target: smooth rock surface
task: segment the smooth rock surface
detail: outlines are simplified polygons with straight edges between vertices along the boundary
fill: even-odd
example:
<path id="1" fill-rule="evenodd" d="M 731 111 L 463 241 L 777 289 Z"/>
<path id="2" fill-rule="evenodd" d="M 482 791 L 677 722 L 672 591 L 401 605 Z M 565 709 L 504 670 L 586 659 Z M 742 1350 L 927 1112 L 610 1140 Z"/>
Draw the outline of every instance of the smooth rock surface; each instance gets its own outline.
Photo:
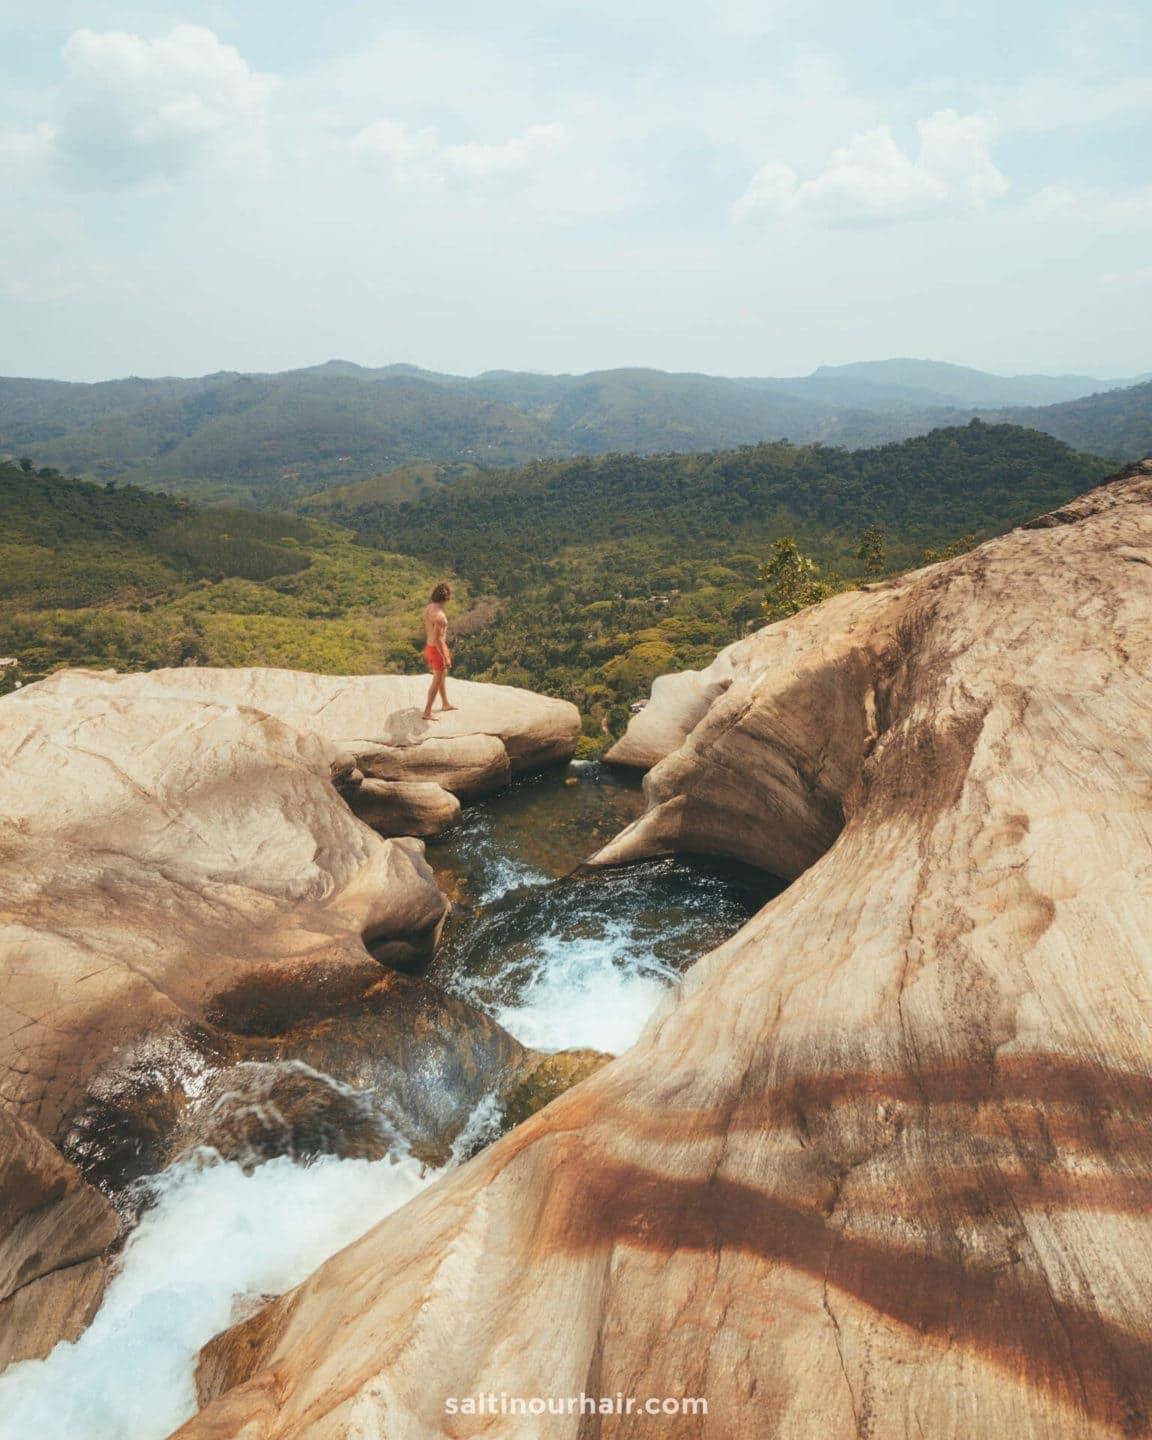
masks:
<path id="1" fill-rule="evenodd" d="M 59 1340 L 74 1340 L 90 1320 L 103 1290 L 106 1266 L 105 1251 L 118 1236 L 119 1224 L 113 1208 L 53 1147 L 30 1126 L 0 1111 L 0 1369 L 15 1361 L 45 1356 Z"/>
<path id="2" fill-rule="evenodd" d="M 383 836 L 429 836 L 439 834 L 461 821 L 463 809 L 456 795 L 435 782 L 408 782 L 365 778 L 341 791 L 357 816 Z"/>
<path id="3" fill-rule="evenodd" d="M 0 701 L 0 742 L 8 759 L 0 775 L 0 832 L 6 860 L 0 885 L 0 1104 L 54 1139 L 81 1105 L 91 1082 L 132 1042 L 189 1020 L 247 1034 L 279 1034 L 299 1017 L 347 1003 L 380 979 L 380 965 L 364 949 L 430 945 L 446 906 L 416 840 L 382 840 L 357 821 L 331 785 L 331 748 L 261 711 L 193 699 L 184 694 L 65 673 Z"/>
<path id="4" fill-rule="evenodd" d="M 644 782 L 647 812 L 593 859 L 607 865 L 677 851 L 729 856 L 791 880 L 826 852 L 844 824 L 846 798 L 863 754 L 875 738 L 876 676 L 892 646 L 901 603 L 914 580 L 883 587 L 845 593 L 727 648 L 708 671 L 689 673 L 692 685 L 654 686 L 653 699 L 606 758 L 648 769 Z M 712 694 L 712 703 L 701 709 L 702 694 Z"/>
<path id="5" fill-rule="evenodd" d="M 218 1397 L 179 1433 L 187 1440 L 334 1440 L 338 1437 L 687 1437 L 790 1440 L 1066 1440 L 1152 1434 L 1152 620 L 1152 527 L 1152 464 L 1069 505 L 1053 524 L 1017 532 L 891 586 L 841 598 L 750 639 L 735 677 L 653 777 L 654 816 L 616 849 L 621 857 L 674 843 L 751 855 L 800 878 L 733 938 L 696 965 L 629 1051 L 322 1266 L 309 1280 L 212 1344 L 201 1393 Z M 448 1416 L 445 1401 L 490 1392 L 521 1396 L 705 1397 L 707 1416 Z M 715 817 L 734 805 L 726 841 Z"/>
<path id="6" fill-rule="evenodd" d="M 391 675 L 340 677 L 260 667 L 229 669 L 188 667 L 124 675 L 113 672 L 65 671 L 48 681 L 59 693 L 89 693 L 99 684 L 128 702 L 160 696 L 247 707 L 271 715 L 297 731 L 318 737 L 344 758 L 356 760 L 364 774 L 385 780 L 431 782 L 464 797 L 497 789 L 516 774 L 531 772 L 571 757 L 581 728 L 579 713 L 573 704 L 517 688 L 449 679 L 450 699 L 458 708 L 426 722 L 421 716 L 428 688 L 428 677 Z"/>

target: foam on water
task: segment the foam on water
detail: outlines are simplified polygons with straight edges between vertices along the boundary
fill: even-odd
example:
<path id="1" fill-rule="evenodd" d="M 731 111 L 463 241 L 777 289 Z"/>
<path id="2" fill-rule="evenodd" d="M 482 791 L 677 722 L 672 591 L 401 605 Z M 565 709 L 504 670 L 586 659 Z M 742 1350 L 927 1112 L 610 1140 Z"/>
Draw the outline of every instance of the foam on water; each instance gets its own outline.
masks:
<path id="1" fill-rule="evenodd" d="M 0 1377 L 0 1440 L 162 1440 L 195 1412 L 194 1368 L 199 1348 L 233 1321 L 235 1300 L 284 1292 L 435 1179 L 410 1158 L 374 1161 L 326 1156 L 305 1167 L 285 1157 L 267 1162 L 246 1177 L 238 1164 L 183 1162 L 152 1182 L 157 1198 L 128 1241 L 95 1321 L 75 1344 L 60 1344 L 46 1360 L 19 1364 Z M 429 977 L 490 1013 L 525 1045 L 547 1051 L 583 1046 L 619 1054 L 632 1044 L 684 965 L 734 930 L 763 901 L 720 880 L 667 861 L 582 882 L 564 880 L 511 853 L 492 813 L 478 807 L 461 827 L 448 856 L 465 869 L 470 901 Z M 453 1147 L 452 1165 L 464 1160 L 500 1131 L 500 1108 L 491 1096 L 479 1104 Z M 556 781 L 522 796 L 569 807 L 588 801 Z"/>
<path id="2" fill-rule="evenodd" d="M 526 1046 L 545 1051 L 587 1047 L 618 1054 L 630 1047 L 686 965 L 732 933 L 755 908 L 760 893 L 733 875 L 670 859 L 584 877 L 537 880 L 532 886 L 490 887 L 489 899 L 458 916 L 433 966 L 432 979 L 490 1014 Z"/>
<path id="3" fill-rule="evenodd" d="M 237 1164 L 183 1162 L 153 1182 L 158 1198 L 129 1239 L 98 1316 L 75 1344 L 60 1344 L 45 1360 L 18 1364 L 0 1377 L 0 1438 L 10 1440 L 161 1440 L 196 1412 L 193 1370 L 199 1348 L 232 1321 L 235 1299 L 280 1293 L 300 1282 L 323 1261 L 408 1200 L 433 1179 L 410 1157 L 378 1161 L 323 1159 L 304 1167 L 285 1157 L 268 1162 L 246 1177 Z"/>
<path id="4" fill-rule="evenodd" d="M 482 868 L 478 866 L 477 902 L 483 905 L 491 904 L 506 894 L 519 889 L 540 886 L 549 883 L 550 877 L 524 863 L 507 856 L 484 856 L 486 863 Z"/>
<path id="5" fill-rule="evenodd" d="M 530 975 L 517 983 L 517 1002 L 496 1007 L 494 1017 L 525 1046 L 545 1051 L 587 1047 L 618 1055 L 633 1044 L 669 987 L 676 982 L 677 975 L 639 944 L 627 924 L 612 924 L 601 935 L 570 938 L 541 936 Z"/>

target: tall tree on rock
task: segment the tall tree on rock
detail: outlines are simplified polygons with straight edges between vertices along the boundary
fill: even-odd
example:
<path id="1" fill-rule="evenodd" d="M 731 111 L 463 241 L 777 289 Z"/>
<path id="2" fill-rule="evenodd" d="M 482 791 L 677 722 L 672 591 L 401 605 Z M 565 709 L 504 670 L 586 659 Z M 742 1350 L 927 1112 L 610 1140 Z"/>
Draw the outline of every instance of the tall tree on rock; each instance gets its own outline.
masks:
<path id="1" fill-rule="evenodd" d="M 786 618 L 834 593 L 833 587 L 823 578 L 815 561 L 801 551 L 793 537 L 784 536 L 774 542 L 769 560 L 760 567 L 760 577 L 765 586 L 764 610 L 769 622 Z"/>

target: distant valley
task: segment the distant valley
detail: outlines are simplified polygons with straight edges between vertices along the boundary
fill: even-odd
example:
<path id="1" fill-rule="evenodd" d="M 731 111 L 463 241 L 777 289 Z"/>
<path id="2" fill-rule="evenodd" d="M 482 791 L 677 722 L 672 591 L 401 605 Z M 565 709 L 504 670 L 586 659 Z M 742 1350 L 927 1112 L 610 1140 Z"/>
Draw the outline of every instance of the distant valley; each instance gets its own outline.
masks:
<path id="1" fill-rule="evenodd" d="M 736 379 L 633 368 L 561 376 L 499 371 L 464 378 L 397 364 L 373 370 L 342 361 L 276 374 L 221 373 L 197 378 L 127 379 L 88 384 L 31 379 L 0 379 L 0 456 L 23 457 L 93 480 L 134 483 L 215 503 L 282 507 L 335 489 L 344 503 L 411 499 L 476 470 L 504 469 L 530 461 L 621 453 L 653 454 L 719 450 L 781 439 L 853 448 L 903 439 L 976 417 L 1042 430 L 1081 451 L 1124 460 L 1152 451 L 1152 380 L 1108 381 L 1088 376 L 1001 376 L 931 360 L 889 360 L 820 368 L 805 378 Z"/>
<path id="2" fill-rule="evenodd" d="M 499 472 L 414 466 L 317 496 L 297 515 L 198 504 L 138 487 L 78 481 L 30 464 L 0 463 L 0 654 L 19 661 L 0 674 L 0 689 L 70 664 L 131 670 L 167 665 L 271 665 L 342 674 L 418 671 L 422 666 L 420 607 L 436 579 L 452 580 L 456 674 L 548 691 L 577 702 L 584 716 L 584 753 L 599 753 L 659 673 L 708 664 L 718 648 L 767 619 L 764 565 L 784 536 L 800 546 L 823 590 L 838 590 L 970 545 L 1066 500 L 1105 478 L 1112 466 L 1035 431 L 977 422 L 857 452 L 775 443 L 709 453 L 595 456 L 543 461 Z"/>

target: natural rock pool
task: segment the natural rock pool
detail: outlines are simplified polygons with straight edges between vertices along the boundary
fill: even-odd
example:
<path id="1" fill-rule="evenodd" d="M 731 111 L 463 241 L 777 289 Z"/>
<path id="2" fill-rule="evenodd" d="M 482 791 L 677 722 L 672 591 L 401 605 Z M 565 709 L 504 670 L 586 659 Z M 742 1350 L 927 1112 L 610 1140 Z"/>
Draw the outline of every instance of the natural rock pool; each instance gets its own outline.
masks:
<path id="1" fill-rule="evenodd" d="M 686 966 L 732 933 L 781 887 L 763 875 L 734 867 L 672 858 L 619 870 L 573 875 L 580 863 L 644 808 L 638 782 L 599 765 L 575 765 L 540 775 L 466 809 L 462 825 L 428 846 L 428 858 L 456 907 L 425 978 L 487 1013 L 525 1045 L 548 1052 L 580 1046 L 615 1054 L 632 1044 L 658 1002 Z M 497 1132 L 493 1107 L 481 1103 L 441 1169 L 429 1169 L 398 1145 L 386 1159 L 320 1157 L 303 1164 L 283 1155 L 249 1170 L 196 1154 L 148 1182 L 151 1202 L 128 1239 L 97 1318 L 75 1345 L 62 1344 L 46 1359 L 15 1366 L 0 1378 L 0 1439 L 161 1440 L 196 1411 L 194 1375 L 197 1353 L 207 1340 L 269 1296 L 294 1286 L 326 1258 L 401 1205 Z"/>
<path id="2" fill-rule="evenodd" d="M 435 983 L 486 1011 L 525 1045 L 547 1051 L 585 1047 L 618 1054 L 634 1042 L 661 997 L 687 965 L 725 939 L 782 887 L 761 873 L 727 863 L 671 858 L 620 869 L 573 875 L 583 860 L 642 813 L 643 798 L 636 778 L 597 764 L 577 764 L 527 780 L 465 812 L 463 825 L 427 850 L 441 886 L 457 904 L 428 974 Z"/>

